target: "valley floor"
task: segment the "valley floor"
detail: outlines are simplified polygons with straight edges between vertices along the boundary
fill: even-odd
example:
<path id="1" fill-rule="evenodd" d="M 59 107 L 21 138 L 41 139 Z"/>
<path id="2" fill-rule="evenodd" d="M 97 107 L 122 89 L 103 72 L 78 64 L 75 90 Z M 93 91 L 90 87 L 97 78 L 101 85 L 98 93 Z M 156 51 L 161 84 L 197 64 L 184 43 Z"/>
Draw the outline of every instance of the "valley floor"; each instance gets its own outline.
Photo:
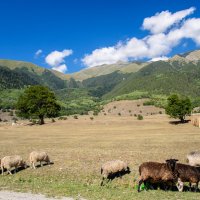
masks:
<path id="1" fill-rule="evenodd" d="M 156 161 L 163 162 L 169 158 L 177 158 L 180 162 L 185 163 L 187 153 L 194 150 L 200 150 L 200 130 L 189 123 L 176 125 L 169 123 L 170 119 L 165 115 L 159 115 L 145 116 L 143 121 L 138 120 L 133 116 L 105 116 L 95 116 L 92 121 L 89 116 L 79 116 L 77 120 L 71 117 L 66 120 L 58 120 L 54 123 L 47 122 L 44 126 L 31 126 L 19 125 L 13 126 L 3 123 L 0 124 L 0 158 L 6 155 L 20 154 L 28 162 L 29 153 L 34 150 L 43 150 L 49 153 L 51 159 L 54 164 L 50 166 L 39 167 L 35 170 L 29 168 L 21 171 L 12 176 L 6 175 L 0 177 L 0 189 L 44 194 L 50 196 L 61 196 L 79 198 L 106 200 L 129 199 L 146 199 L 150 200 L 163 199 L 200 199 L 200 194 L 191 192 L 165 192 L 160 190 L 137 193 L 135 187 L 137 183 L 138 175 L 138 168 L 141 163 L 145 161 Z M 118 178 L 103 187 L 100 187 L 101 178 L 100 171 L 101 164 L 109 160 L 120 159 L 128 162 L 132 171 L 130 175 L 125 175 L 122 179 Z"/>

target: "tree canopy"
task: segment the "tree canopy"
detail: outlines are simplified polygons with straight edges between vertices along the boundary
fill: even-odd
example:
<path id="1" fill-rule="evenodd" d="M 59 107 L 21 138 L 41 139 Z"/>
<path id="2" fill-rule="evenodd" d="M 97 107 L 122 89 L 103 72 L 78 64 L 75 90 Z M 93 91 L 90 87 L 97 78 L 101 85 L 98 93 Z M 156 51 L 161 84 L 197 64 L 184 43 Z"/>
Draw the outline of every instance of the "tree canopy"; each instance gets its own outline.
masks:
<path id="1" fill-rule="evenodd" d="M 171 115 L 169 116 L 176 119 L 180 119 L 181 122 L 184 122 L 186 116 L 191 114 L 192 107 L 190 99 L 187 97 L 179 97 L 178 95 L 174 94 L 168 98 L 168 103 L 166 109 L 165 108 L 166 114 Z"/>
<path id="2" fill-rule="evenodd" d="M 29 118 L 34 117 L 39 119 L 40 124 L 44 124 L 44 117 L 57 117 L 61 108 L 59 104 L 57 103 L 56 98 L 54 93 L 46 87 L 38 85 L 35 86 L 31 86 L 27 88 L 24 92 L 19 98 L 16 107 L 18 111 L 18 116 L 26 118 Z"/>

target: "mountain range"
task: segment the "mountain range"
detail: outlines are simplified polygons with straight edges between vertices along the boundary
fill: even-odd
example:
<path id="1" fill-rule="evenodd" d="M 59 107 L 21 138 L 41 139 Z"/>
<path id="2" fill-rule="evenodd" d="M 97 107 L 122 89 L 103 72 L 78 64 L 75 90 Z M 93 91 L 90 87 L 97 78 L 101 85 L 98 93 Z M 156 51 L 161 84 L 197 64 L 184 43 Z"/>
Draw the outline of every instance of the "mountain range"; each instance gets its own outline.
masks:
<path id="1" fill-rule="evenodd" d="M 34 64 L 27 62 L 8 60 L 0 60 L 0 90 L 4 92 L 9 89 L 22 90 L 29 85 L 34 85 L 38 84 L 47 86 L 56 92 L 60 97 L 60 101 L 67 98 L 62 98 L 68 94 L 74 94 L 73 90 L 77 99 L 77 93 L 83 93 L 87 99 L 98 98 L 99 100 L 106 99 L 111 99 L 121 95 L 128 94 L 137 91 L 146 92 L 150 94 L 157 94 L 168 95 L 171 93 L 177 93 L 190 96 L 192 98 L 198 98 L 200 95 L 200 50 L 196 50 L 189 52 L 176 55 L 169 59 L 164 61 L 148 62 L 119 62 L 109 65 L 103 65 L 84 69 L 78 72 L 71 74 L 63 74 L 54 70 L 45 69 Z M 72 98 L 68 96 L 68 100 L 72 100 Z"/>

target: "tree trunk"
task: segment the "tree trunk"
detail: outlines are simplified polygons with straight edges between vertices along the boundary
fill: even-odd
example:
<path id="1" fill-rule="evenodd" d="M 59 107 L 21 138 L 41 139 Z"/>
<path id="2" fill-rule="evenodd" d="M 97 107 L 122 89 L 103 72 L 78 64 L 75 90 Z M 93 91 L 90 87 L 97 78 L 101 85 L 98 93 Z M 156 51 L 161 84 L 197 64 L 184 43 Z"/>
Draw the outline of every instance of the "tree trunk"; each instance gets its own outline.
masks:
<path id="1" fill-rule="evenodd" d="M 39 116 L 40 121 L 39 124 L 42 125 L 44 124 L 44 116 L 42 115 Z"/>
<path id="2" fill-rule="evenodd" d="M 184 123 L 185 121 L 185 120 L 184 116 L 180 116 L 181 123 Z"/>

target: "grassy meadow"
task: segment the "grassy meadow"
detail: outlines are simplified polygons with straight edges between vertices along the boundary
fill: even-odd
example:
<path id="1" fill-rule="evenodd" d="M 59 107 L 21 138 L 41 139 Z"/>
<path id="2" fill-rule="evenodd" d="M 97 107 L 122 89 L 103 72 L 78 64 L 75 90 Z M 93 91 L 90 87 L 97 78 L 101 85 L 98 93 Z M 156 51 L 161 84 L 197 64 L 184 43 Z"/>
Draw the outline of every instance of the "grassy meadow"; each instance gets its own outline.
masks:
<path id="1" fill-rule="evenodd" d="M 145 199 L 149 200 L 162 199 L 200 199 L 200 194 L 191 192 L 181 192 L 183 193 L 169 191 L 165 192 L 160 190 L 137 192 L 135 188 L 138 177 L 138 166 L 145 161 L 158 161 L 162 162 L 169 158 L 178 158 L 181 162 L 185 163 L 186 159 L 186 154 L 191 151 L 199 149 L 200 138 L 199 129 L 189 124 L 173 125 L 169 123 L 170 119 L 165 115 L 159 115 L 145 116 L 143 121 L 138 120 L 133 116 L 100 116 L 95 116 L 92 121 L 89 116 L 79 116 L 77 120 L 69 116 L 67 120 L 56 120 L 55 124 L 47 120 L 46 124 L 42 126 L 27 126 L 23 125 L 13 126 L 3 123 L 0 124 L 0 157 L 7 155 L 20 154 L 28 163 L 28 156 L 31 151 L 36 150 L 43 150 L 49 153 L 51 159 L 54 164 L 47 166 L 40 167 L 35 170 L 29 168 L 11 176 L 10 175 L 0 176 L 0 190 L 11 190 L 46 194 L 48 196 L 71 196 L 78 200 L 80 196 L 87 199 L 111 200 L 124 199 Z M 101 164 L 109 160 L 120 159 L 128 162 L 132 172 L 121 179 L 117 178 L 105 186 L 101 187 L 100 184 L 101 180 L 100 169 Z"/>

